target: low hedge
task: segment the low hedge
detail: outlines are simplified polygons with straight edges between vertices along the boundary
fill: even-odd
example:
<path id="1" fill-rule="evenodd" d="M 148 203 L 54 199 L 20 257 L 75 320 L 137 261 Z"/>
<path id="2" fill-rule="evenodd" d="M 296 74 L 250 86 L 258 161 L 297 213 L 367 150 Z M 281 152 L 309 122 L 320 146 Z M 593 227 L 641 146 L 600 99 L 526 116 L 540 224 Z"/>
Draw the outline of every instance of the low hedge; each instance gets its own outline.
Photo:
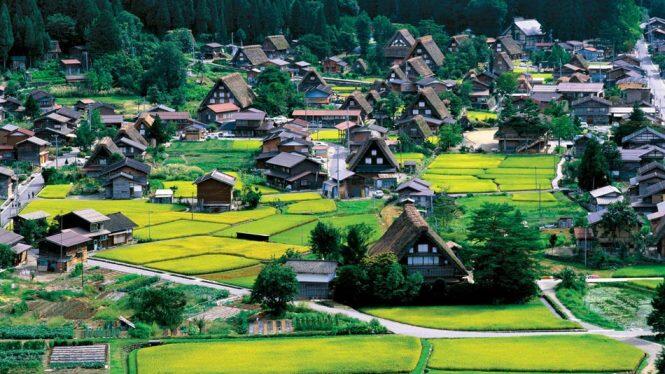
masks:
<path id="1" fill-rule="evenodd" d="M 38 339 L 53 338 L 72 339 L 74 335 L 74 330 L 72 326 L 53 327 L 49 327 L 45 325 L 24 325 L 22 326 L 0 326 L 0 338 L 5 339 Z"/>
<path id="2" fill-rule="evenodd" d="M 80 362 L 52 363 L 48 366 L 55 369 L 69 369 L 78 368 L 97 369 L 104 368 L 106 364 L 105 362 L 88 362 L 82 361 Z"/>

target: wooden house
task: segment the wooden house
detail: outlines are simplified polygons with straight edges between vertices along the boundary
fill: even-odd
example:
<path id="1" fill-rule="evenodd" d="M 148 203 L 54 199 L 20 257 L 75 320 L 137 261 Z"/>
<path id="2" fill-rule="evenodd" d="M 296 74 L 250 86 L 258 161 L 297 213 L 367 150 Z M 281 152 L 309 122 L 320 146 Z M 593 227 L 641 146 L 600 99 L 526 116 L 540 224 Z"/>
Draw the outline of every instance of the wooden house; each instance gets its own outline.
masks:
<path id="1" fill-rule="evenodd" d="M 621 144 L 623 148 L 629 149 L 633 149 L 640 148 L 646 145 L 651 145 L 659 147 L 665 149 L 665 134 L 662 133 L 656 130 L 652 127 L 644 127 L 626 136 L 621 139 Z"/>
<path id="2" fill-rule="evenodd" d="M 16 160 L 19 161 L 29 162 L 36 166 L 44 166 L 48 160 L 49 153 L 48 148 L 50 143 L 38 137 L 32 136 L 17 143 L 14 147 L 16 155 Z"/>
<path id="3" fill-rule="evenodd" d="M 535 19 L 525 19 L 520 17 L 516 17 L 507 29 L 503 32 L 502 36 L 509 36 L 513 39 L 525 50 L 532 50 L 536 49 L 536 45 L 545 41 L 546 35 L 542 30 L 541 24 Z"/>
<path id="4" fill-rule="evenodd" d="M 418 56 L 405 60 L 401 66 L 402 70 L 403 70 L 407 80 L 414 82 L 427 78 L 433 77 L 435 74 L 430 68 L 425 61 L 422 56 Z"/>
<path id="5" fill-rule="evenodd" d="M 415 144 L 421 144 L 428 140 L 433 134 L 427 122 L 422 115 L 418 114 L 418 115 L 411 117 L 404 121 L 400 121 L 398 124 L 400 134 L 406 136 L 412 140 Z"/>
<path id="6" fill-rule="evenodd" d="M 33 221 L 45 227 L 48 225 L 47 219 L 50 215 L 46 212 L 41 210 L 37 210 L 39 211 L 35 211 L 28 213 L 21 213 L 17 215 L 17 216 L 13 218 L 13 231 L 20 234 L 22 225 L 23 225 L 28 221 Z"/>
<path id="7" fill-rule="evenodd" d="M 333 171 L 329 177 L 329 178 L 322 186 L 322 193 L 325 197 L 333 199 L 341 199 L 364 198 L 369 196 L 369 186 L 365 183 L 365 178 L 349 170 L 342 170 L 341 168 Z"/>
<path id="8" fill-rule="evenodd" d="M 33 249 L 30 245 L 23 243 L 24 237 L 17 233 L 0 228 L 0 244 L 8 245 L 14 254 L 14 260 L 12 265 L 17 266 L 23 263 L 27 262 L 28 256 L 28 250 Z"/>
<path id="9" fill-rule="evenodd" d="M 615 254 L 619 248 L 623 249 L 627 248 L 630 250 L 635 247 L 635 235 L 638 234 L 642 225 L 640 220 L 636 226 L 624 226 L 618 229 L 614 232 L 608 232 L 606 228 L 601 224 L 607 211 L 608 210 L 600 210 L 602 211 L 588 213 L 587 220 L 593 232 L 593 238 L 596 243 L 607 251 Z"/>
<path id="10" fill-rule="evenodd" d="M 377 137 L 372 137 L 365 142 L 357 151 L 350 155 L 348 162 L 348 169 L 358 175 L 364 177 L 369 186 L 378 189 L 394 187 L 396 185 L 397 177 L 400 167 L 394 155 L 387 145 L 384 139 Z"/>
<path id="11" fill-rule="evenodd" d="M 136 158 L 142 156 L 147 149 L 149 143 L 138 131 L 134 126 L 134 124 L 124 124 L 118 131 L 114 139 L 114 143 L 119 147 L 125 157 Z"/>
<path id="12" fill-rule="evenodd" d="M 456 35 L 453 35 L 450 39 L 450 41 L 448 47 L 448 52 L 455 53 L 457 52 L 460 46 L 464 43 L 470 42 L 471 39 L 469 35 L 465 34 L 460 34 Z"/>
<path id="13" fill-rule="evenodd" d="M 539 153 L 544 151 L 548 148 L 549 132 L 545 127 L 538 125 L 531 120 L 523 116 L 519 115 L 499 124 L 499 128 L 494 137 L 498 142 L 498 148 L 500 152 L 509 153 Z"/>
<path id="14" fill-rule="evenodd" d="M 414 178 L 399 185 L 395 190 L 398 194 L 401 201 L 410 201 L 417 206 L 430 212 L 432 211 L 435 194 L 431 187 L 430 183 L 418 178 Z"/>
<path id="15" fill-rule="evenodd" d="M 18 178 L 12 169 L 5 167 L 0 167 L 0 199 L 5 200 L 12 199 L 18 186 Z"/>
<path id="16" fill-rule="evenodd" d="M 402 120 L 408 120 L 418 115 L 422 116 L 428 124 L 433 132 L 437 133 L 440 126 L 448 120 L 452 119 L 449 111 L 443 102 L 432 88 L 426 87 L 418 92 L 414 100 L 409 105 L 405 111 Z"/>
<path id="17" fill-rule="evenodd" d="M 61 59 L 60 63 L 62 70 L 65 76 L 78 75 L 82 74 L 82 66 L 81 62 L 77 59 Z"/>
<path id="18" fill-rule="evenodd" d="M 13 146 L 20 142 L 33 136 L 34 136 L 34 132 L 30 130 L 26 129 L 10 124 L 6 124 L 0 128 L 0 144 Z"/>
<path id="19" fill-rule="evenodd" d="M 332 87 L 328 85 L 324 78 L 315 70 L 309 70 L 303 77 L 297 87 L 298 91 L 304 95 L 306 105 L 315 105 L 320 106 L 329 104 L 333 93 Z"/>
<path id="20" fill-rule="evenodd" d="M 571 114 L 582 122 L 591 125 L 608 125 L 610 122 L 610 110 L 612 106 L 611 102 L 601 97 L 593 96 L 587 96 L 576 100 L 571 103 Z"/>
<path id="21" fill-rule="evenodd" d="M 593 96 L 598 97 L 604 97 L 604 83 L 559 83 L 556 88 L 557 92 L 561 94 L 565 100 L 573 101 L 581 98 Z"/>
<path id="22" fill-rule="evenodd" d="M 665 188 L 665 165 L 658 162 L 653 162 L 638 169 L 636 177 L 630 179 L 629 193 L 631 205 L 637 212 L 644 213 L 654 213 L 657 209 L 657 205 L 664 200 Z"/>
<path id="23" fill-rule="evenodd" d="M 298 283 L 298 292 L 297 299 L 331 299 L 331 284 L 336 275 L 336 270 L 338 265 L 336 261 L 310 260 L 289 260 L 283 265 L 292 269 L 296 275 Z"/>
<path id="24" fill-rule="evenodd" d="M 116 162 L 108 166 L 100 172 L 100 177 L 104 179 L 105 197 L 108 199 L 123 199 L 140 198 L 148 189 L 148 179 L 151 169 L 149 165 L 133 159 L 125 157 L 123 160 Z"/>
<path id="25" fill-rule="evenodd" d="M 107 214 L 109 221 L 105 223 L 105 229 L 109 231 L 107 245 L 107 247 L 129 244 L 134 242 L 133 231 L 138 225 L 129 218 L 120 212 Z"/>
<path id="26" fill-rule="evenodd" d="M 211 89 L 203 100 L 198 109 L 198 120 L 205 123 L 210 123 L 211 115 L 209 105 L 229 103 L 234 105 L 241 110 L 251 107 L 256 97 L 254 93 L 239 73 L 232 73 L 219 79 Z M 232 108 L 228 107 L 225 111 L 232 112 Z M 217 114 L 214 109 L 215 121 L 217 118 Z"/>
<path id="27" fill-rule="evenodd" d="M 236 177 L 217 171 L 216 169 L 198 178 L 193 182 L 196 186 L 197 194 L 196 196 L 198 209 L 203 211 L 214 212 L 227 211 L 231 209 L 233 201 L 233 193 L 236 181 Z"/>
<path id="28" fill-rule="evenodd" d="M 141 113 L 136 120 L 133 125 L 138 132 L 149 144 L 154 146 L 156 143 L 156 138 L 152 128 L 155 118 L 151 114 L 147 113 Z"/>
<path id="29" fill-rule="evenodd" d="M 281 152 L 276 155 L 265 162 L 266 169 L 264 173 L 269 184 L 282 189 L 291 190 L 305 190 L 321 188 L 323 182 L 327 179 L 326 174 L 322 169 L 322 165 L 319 161 L 300 153 L 294 152 L 289 153 L 285 152 Z"/>
<path id="30" fill-rule="evenodd" d="M 204 59 L 218 59 L 223 57 L 223 47 L 220 43 L 214 42 L 209 43 L 205 44 L 201 47 L 201 53 Z"/>
<path id="31" fill-rule="evenodd" d="M 521 59 L 524 55 L 523 49 L 512 37 L 508 36 L 498 37 L 496 44 L 494 46 L 494 52 L 499 53 L 503 52 L 507 53 L 510 59 L 513 60 Z"/>
<path id="32" fill-rule="evenodd" d="M 341 58 L 337 56 L 333 56 L 325 59 L 322 63 L 322 69 L 324 73 L 329 74 L 342 74 L 346 72 L 349 68 L 349 64 Z"/>
<path id="33" fill-rule="evenodd" d="M 491 67 L 493 74 L 500 75 L 506 72 L 511 72 L 514 68 L 512 61 L 509 56 L 506 52 L 501 52 L 494 54 Z"/>
<path id="34" fill-rule="evenodd" d="M 35 90 L 31 92 L 30 91 L 29 96 L 36 100 L 42 110 L 47 110 L 45 109 L 53 108 L 55 104 L 55 97 L 51 94 L 45 91 L 41 90 Z"/>
<path id="35" fill-rule="evenodd" d="M 665 158 L 665 149 L 654 145 L 646 145 L 639 148 L 633 149 L 619 148 L 622 163 L 620 173 L 620 178 L 627 180 L 635 176 L 639 168 L 655 161 L 662 163 Z"/>
<path id="36" fill-rule="evenodd" d="M 174 191 L 171 189 L 156 189 L 150 198 L 150 203 L 161 204 L 171 204 L 175 201 L 173 199 L 174 195 Z"/>
<path id="37" fill-rule="evenodd" d="M 444 55 L 430 34 L 429 35 L 418 38 L 408 54 L 407 59 L 418 57 L 422 57 L 426 65 L 433 71 L 437 71 L 443 65 L 444 59 Z"/>
<path id="38" fill-rule="evenodd" d="M 388 253 L 394 254 L 401 265 L 406 266 L 408 273 L 420 273 L 427 283 L 440 280 L 451 283 L 461 282 L 468 278 L 471 274 L 456 255 L 455 250 L 460 247 L 452 242 L 445 242 L 428 224 L 418 211 L 415 205 L 408 203 L 404 205 L 404 211 L 392 224 L 381 238 L 369 249 L 368 254 L 372 256 Z"/>
<path id="39" fill-rule="evenodd" d="M 101 171 L 113 162 L 119 157 L 124 157 L 122 152 L 113 141 L 110 137 L 105 137 L 98 141 L 93 150 L 91 155 L 87 160 L 82 169 L 90 176 L 98 176 Z"/>
<path id="40" fill-rule="evenodd" d="M 62 50 L 60 46 L 59 41 L 55 40 L 50 40 L 49 43 L 49 47 L 45 55 L 45 59 L 50 60 L 54 60 L 59 59 L 61 54 L 62 54 Z"/>
<path id="41" fill-rule="evenodd" d="M 201 141 L 206 139 L 207 134 L 207 130 L 204 126 L 196 124 L 192 124 L 184 129 L 183 137 L 185 141 Z"/>
<path id="42" fill-rule="evenodd" d="M 268 59 L 261 46 L 262 45 L 249 45 L 239 47 L 236 52 L 233 56 L 231 60 L 231 64 L 236 67 L 241 68 L 250 68 L 259 67 L 266 63 Z"/>
<path id="43" fill-rule="evenodd" d="M 232 132 L 236 137 L 261 137 L 266 135 L 274 126 L 274 122 L 268 119 L 266 113 L 257 109 L 251 108 L 245 111 L 234 113 L 230 119 L 234 122 L 229 123 L 227 127 L 222 127 L 221 129 Z"/>
<path id="44" fill-rule="evenodd" d="M 305 109 L 293 110 L 292 118 L 296 119 L 300 119 L 311 123 L 312 127 L 324 127 L 331 128 L 340 122 L 348 120 L 357 123 L 362 123 L 361 111 L 356 109 L 352 110 L 343 110 L 311 109 L 313 110 Z"/>
<path id="45" fill-rule="evenodd" d="M 608 206 L 619 201 L 623 201 L 623 196 L 620 190 L 613 186 L 609 185 L 607 186 L 601 187 L 588 192 L 591 196 L 590 205 L 590 211 L 598 211 L 607 209 L 607 205 Z"/>
<path id="46" fill-rule="evenodd" d="M 39 253 L 37 261 L 37 271 L 60 272 L 66 272 L 72 270 L 76 264 L 85 262 L 88 257 L 88 246 L 92 241 L 92 239 L 69 229 L 65 229 L 60 232 L 45 238 L 39 243 Z"/>
<path id="47" fill-rule="evenodd" d="M 267 36 L 264 40 L 262 46 L 263 51 L 269 58 L 273 59 L 277 58 L 281 59 L 285 59 L 288 55 L 290 50 L 290 45 L 285 36 L 283 35 L 273 35 L 271 36 Z"/>
<path id="48" fill-rule="evenodd" d="M 367 63 L 364 59 L 360 58 L 359 58 L 354 61 L 354 62 L 352 66 L 352 70 L 356 73 L 362 75 L 367 75 L 369 71 L 369 67 Z"/>
<path id="49" fill-rule="evenodd" d="M 216 122 L 221 123 L 229 120 L 233 115 L 235 113 L 239 112 L 240 108 L 233 103 L 220 103 L 218 104 L 211 104 L 199 111 L 198 117 L 199 121 L 206 123 L 211 123 Z"/>
<path id="50" fill-rule="evenodd" d="M 389 64 L 399 63 L 403 60 L 406 59 L 413 46 L 415 45 L 416 41 L 412 34 L 406 29 L 398 29 L 384 46 L 383 51 L 384 56 Z"/>
<path id="51" fill-rule="evenodd" d="M 341 110 L 347 110 L 345 109 L 354 110 L 360 110 L 362 118 L 366 119 L 372 114 L 373 110 L 372 106 L 367 101 L 362 93 L 362 92 L 356 90 L 346 97 L 346 98 L 340 107 Z"/>

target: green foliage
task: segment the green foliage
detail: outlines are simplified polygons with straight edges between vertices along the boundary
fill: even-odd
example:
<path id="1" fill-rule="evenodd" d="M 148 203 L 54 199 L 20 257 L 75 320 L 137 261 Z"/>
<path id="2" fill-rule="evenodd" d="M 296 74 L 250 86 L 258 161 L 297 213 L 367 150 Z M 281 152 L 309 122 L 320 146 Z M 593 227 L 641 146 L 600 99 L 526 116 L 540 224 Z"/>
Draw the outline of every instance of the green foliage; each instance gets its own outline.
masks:
<path id="1" fill-rule="evenodd" d="M 329 260 L 336 260 L 340 257 L 341 241 L 341 235 L 339 230 L 333 225 L 322 222 L 318 222 L 314 228 L 310 233 L 310 238 L 309 240 L 310 248 L 313 253 L 321 258 Z"/>
<path id="2" fill-rule="evenodd" d="M 537 228 L 528 226 L 521 212 L 508 204 L 492 204 L 486 203 L 473 213 L 472 222 L 468 228 L 468 238 L 472 245 L 471 259 L 473 264 L 475 283 L 482 297 L 487 298 L 493 302 L 504 303 L 524 302 L 534 296 L 537 291 L 536 281 L 538 277 L 537 264 L 533 258 L 534 245 L 539 239 L 539 234 Z"/>
<path id="3" fill-rule="evenodd" d="M 32 95 L 28 95 L 27 97 L 24 105 L 25 109 L 25 114 L 29 117 L 34 119 L 38 117 L 40 113 L 40 108 L 39 104 L 36 100 Z"/>
<path id="4" fill-rule="evenodd" d="M 518 74 L 514 72 L 504 72 L 497 78 L 496 85 L 496 89 L 500 94 L 507 95 L 514 93 L 518 87 Z"/>
<path id="5" fill-rule="evenodd" d="M 93 21 L 88 33 L 88 40 L 90 51 L 95 56 L 119 51 L 122 48 L 121 41 L 120 29 L 114 15 L 107 9 L 101 11 L 97 18 Z"/>
<path id="6" fill-rule="evenodd" d="M 296 87 L 291 82 L 289 74 L 280 70 L 274 66 L 270 66 L 261 72 L 258 76 L 254 89 L 257 95 L 257 99 L 255 102 L 255 107 L 273 115 L 290 115 L 295 108 L 304 107 L 304 101 L 303 95 L 296 91 Z"/>
<path id="7" fill-rule="evenodd" d="M 186 61 L 183 54 L 176 43 L 167 41 L 160 43 L 155 51 L 154 58 L 150 67 L 146 72 L 143 78 L 142 85 L 143 92 L 147 93 L 149 87 L 155 87 L 158 92 L 173 94 L 184 86 L 186 79 Z"/>
<path id="8" fill-rule="evenodd" d="M 154 134 L 157 144 L 160 145 L 169 142 L 175 134 L 176 130 L 174 126 L 171 122 L 166 122 L 162 121 L 160 117 L 156 116 L 151 128 Z"/>
<path id="9" fill-rule="evenodd" d="M 257 207 L 260 201 L 262 196 L 262 192 L 258 188 L 254 187 L 246 187 L 243 191 L 241 195 L 241 199 L 242 203 L 248 207 L 249 209 L 253 209 Z"/>
<path id="10" fill-rule="evenodd" d="M 607 185 L 609 181 L 609 172 L 607 162 L 597 141 L 591 138 L 588 143 L 579 165 L 577 177 L 579 186 L 585 191 L 589 191 Z"/>
<path id="11" fill-rule="evenodd" d="M 152 288 L 141 288 L 130 293 L 129 298 L 129 304 L 135 312 L 134 316 L 139 320 L 150 323 L 155 322 L 164 327 L 171 329 L 175 329 L 182 323 L 184 310 L 187 302 L 184 292 L 168 287 L 163 286 Z"/>
<path id="12" fill-rule="evenodd" d="M 340 252 L 343 264 L 359 264 L 366 255 L 369 248 L 369 241 L 373 232 L 373 228 L 366 224 L 362 223 L 353 225 L 347 228 L 346 241 L 340 248 Z"/>
<path id="13" fill-rule="evenodd" d="M 295 299 L 298 292 L 298 283 L 295 272 L 290 268 L 273 262 L 262 269 L 257 277 L 252 290 L 252 301 L 261 303 L 263 307 L 274 314 L 279 315 L 286 310 L 287 304 Z"/>
<path id="14" fill-rule="evenodd" d="M 439 146 L 443 152 L 462 143 L 463 139 L 462 129 L 459 124 L 455 124 L 451 125 L 441 126 L 439 130 Z"/>
<path id="15" fill-rule="evenodd" d="M 74 334 L 73 327 L 69 325 L 57 327 L 49 327 L 45 325 L 18 325 L 16 326 L 0 326 L 0 338 L 5 339 L 38 339 L 55 338 L 72 339 Z"/>
<path id="16" fill-rule="evenodd" d="M 11 21 L 8 8 L 5 2 L 0 9 L 0 52 L 2 55 L 3 63 L 3 67 L 6 67 L 9 53 L 14 43 L 14 38 Z"/>
<path id="17" fill-rule="evenodd" d="M 656 294 L 653 299 L 652 304 L 653 310 L 647 318 L 647 322 L 654 332 L 661 336 L 665 333 L 665 284 L 660 284 L 656 289 Z"/>
<path id="18" fill-rule="evenodd" d="M 357 38 L 363 55 L 366 55 L 368 52 L 369 43 L 371 35 L 371 21 L 369 17 L 366 12 L 362 12 L 356 19 L 355 25 Z"/>
<path id="19" fill-rule="evenodd" d="M 554 275 L 562 281 L 556 287 L 571 289 L 583 292 L 585 291 L 587 286 L 586 282 L 586 278 L 584 274 L 579 274 L 573 269 L 569 267 L 566 267 Z"/>
<path id="20" fill-rule="evenodd" d="M 150 338 L 151 337 L 153 332 L 152 330 L 152 326 L 148 324 L 140 322 L 136 322 L 135 324 L 135 328 L 128 330 L 128 335 L 133 338 L 144 339 Z"/>
<path id="21" fill-rule="evenodd" d="M 16 255 L 15 254 L 9 245 L 5 244 L 0 244 L 0 268 L 8 268 L 13 266 Z"/>

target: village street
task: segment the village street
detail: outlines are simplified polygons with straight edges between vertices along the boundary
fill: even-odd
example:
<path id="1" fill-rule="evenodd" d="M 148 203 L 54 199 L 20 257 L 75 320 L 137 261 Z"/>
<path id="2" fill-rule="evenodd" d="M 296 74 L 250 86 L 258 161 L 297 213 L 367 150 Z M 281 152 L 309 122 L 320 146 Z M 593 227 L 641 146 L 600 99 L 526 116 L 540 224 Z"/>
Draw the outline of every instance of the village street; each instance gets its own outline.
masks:
<path id="1" fill-rule="evenodd" d="M 6 201 L 1 207 L 0 216 L 0 224 L 5 225 L 12 218 L 17 215 L 20 210 L 24 207 L 40 192 L 44 185 L 44 180 L 40 172 L 30 176 L 26 183 L 18 186 L 15 199 Z"/>
<path id="2" fill-rule="evenodd" d="M 648 80 L 648 84 L 652 91 L 654 105 L 660 113 L 662 118 L 665 107 L 665 84 L 660 76 L 660 68 L 652 62 L 651 57 L 648 52 L 648 45 L 644 39 L 642 39 L 637 42 L 635 49 L 637 56 L 641 62 L 641 67 L 645 70 Z"/>

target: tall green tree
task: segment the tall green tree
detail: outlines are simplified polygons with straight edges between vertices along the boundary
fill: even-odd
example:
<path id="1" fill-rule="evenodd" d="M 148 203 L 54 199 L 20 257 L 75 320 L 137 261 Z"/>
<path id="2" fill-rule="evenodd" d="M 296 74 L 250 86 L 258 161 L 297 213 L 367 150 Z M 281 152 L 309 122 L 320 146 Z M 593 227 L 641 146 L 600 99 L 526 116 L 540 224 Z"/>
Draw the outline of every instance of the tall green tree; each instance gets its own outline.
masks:
<path id="1" fill-rule="evenodd" d="M 368 13 L 363 12 L 357 18 L 355 23 L 356 33 L 357 38 L 361 51 L 362 55 L 367 55 L 369 48 L 369 43 L 371 36 L 371 20 L 367 14 Z"/>
<path id="2" fill-rule="evenodd" d="M 4 2 L 0 9 L 0 53 L 2 53 L 3 67 L 6 68 L 8 59 L 9 53 L 14 44 L 14 38 L 11 21 L 7 6 Z"/>
<path id="3" fill-rule="evenodd" d="M 183 292 L 172 287 L 163 286 L 150 288 L 146 287 L 132 292 L 129 294 L 130 299 L 129 303 L 134 311 L 134 317 L 139 320 L 150 323 L 154 322 L 164 327 L 174 330 L 184 321 L 184 313 L 187 302 L 186 296 Z"/>
<path id="4" fill-rule="evenodd" d="M 369 248 L 369 240 L 373 232 L 372 228 L 366 224 L 362 223 L 350 226 L 347 230 L 346 241 L 341 247 L 341 255 L 344 264 L 358 264 L 366 255 Z"/>
<path id="5" fill-rule="evenodd" d="M 506 204 L 492 204 L 486 203 L 473 213 L 471 223 L 468 228 L 468 238 L 472 246 L 471 258 L 473 266 L 474 278 L 475 283 L 482 296 L 493 302 L 504 303 L 525 302 L 537 294 L 538 289 L 536 283 L 539 276 L 538 267 L 533 255 L 536 248 L 534 244 L 540 239 L 537 228 L 529 226 L 521 212 Z"/>
<path id="6" fill-rule="evenodd" d="M 595 139 L 590 139 L 588 143 L 579 165 L 577 177 L 579 186 L 583 191 L 588 191 L 608 185 L 609 181 L 609 172 L 607 162 L 599 144 Z"/>
<path id="7" fill-rule="evenodd" d="M 16 256 L 13 250 L 8 245 L 4 244 L 0 244 L 0 269 L 3 269 L 8 268 L 14 266 L 14 261 L 16 257 Z"/>
<path id="8" fill-rule="evenodd" d="M 108 10 L 106 10 L 101 12 L 97 18 L 93 22 L 89 31 L 88 40 L 91 53 L 96 56 L 99 56 L 106 53 L 112 53 L 121 50 L 122 45 L 120 29 L 114 15 Z"/>
<path id="9" fill-rule="evenodd" d="M 273 262 L 263 268 L 256 279 L 252 290 L 251 297 L 253 301 L 261 303 L 264 308 L 276 315 L 282 314 L 286 309 L 288 303 L 294 300 L 298 292 L 298 283 L 295 272 L 289 267 L 283 266 L 276 262 Z"/>
<path id="10" fill-rule="evenodd" d="M 271 66 L 263 70 L 258 76 L 254 89 L 257 95 L 257 100 L 254 102 L 256 107 L 269 113 L 276 115 L 289 115 L 295 109 L 304 106 L 304 98 L 302 94 L 298 92 L 295 86 L 291 81 L 289 74 L 280 70 L 277 67 Z"/>
<path id="11" fill-rule="evenodd" d="M 340 256 L 341 241 L 340 238 L 340 232 L 335 226 L 319 221 L 315 227 L 310 233 L 309 242 L 312 253 L 326 260 L 338 260 Z"/>

